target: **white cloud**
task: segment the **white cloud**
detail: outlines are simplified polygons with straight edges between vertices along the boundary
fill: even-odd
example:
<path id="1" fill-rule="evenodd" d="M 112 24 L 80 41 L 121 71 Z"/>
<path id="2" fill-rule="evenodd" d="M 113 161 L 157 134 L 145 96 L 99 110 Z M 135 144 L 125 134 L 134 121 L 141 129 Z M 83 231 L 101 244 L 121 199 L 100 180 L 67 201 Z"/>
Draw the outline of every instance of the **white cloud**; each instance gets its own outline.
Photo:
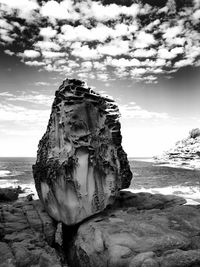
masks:
<path id="1" fill-rule="evenodd" d="M 106 63 L 97 61 L 93 61 L 93 68 L 100 70 L 105 70 L 106 68 Z"/>
<path id="2" fill-rule="evenodd" d="M 152 31 L 154 28 L 155 27 L 159 25 L 161 23 L 159 19 L 156 19 L 156 20 L 148 24 L 145 28 L 146 31 Z"/>
<path id="3" fill-rule="evenodd" d="M 199 9 L 195 11 L 193 15 L 193 19 L 197 24 L 199 22 L 200 18 L 200 9 Z"/>
<path id="4" fill-rule="evenodd" d="M 8 92 L 2 92 L 1 91 L 0 96 L 5 97 L 10 97 L 11 96 L 12 97 L 14 95 Z"/>
<path id="5" fill-rule="evenodd" d="M 137 4 L 133 4 L 129 7 L 116 5 L 117 4 L 103 5 L 100 3 L 102 2 L 90 1 L 84 1 L 79 5 L 82 15 L 83 13 L 83 18 L 90 18 L 92 17 L 99 21 L 103 21 L 110 20 L 118 18 L 120 14 L 123 14 L 135 18 L 139 12 L 139 5 Z"/>
<path id="6" fill-rule="evenodd" d="M 150 48 L 152 49 L 138 49 L 131 53 L 132 58 L 133 57 L 137 57 L 146 58 L 154 57 L 157 53 L 156 49 Z"/>
<path id="7" fill-rule="evenodd" d="M 172 59 L 177 55 L 173 53 L 172 53 L 165 48 L 160 48 L 158 51 L 158 55 L 160 58 L 167 59 Z"/>
<path id="8" fill-rule="evenodd" d="M 24 50 L 24 52 L 23 53 L 19 53 L 19 54 L 21 57 L 30 58 L 36 58 L 40 56 L 40 52 L 33 50 Z"/>
<path id="9" fill-rule="evenodd" d="M 27 92 L 23 92 L 23 91 L 19 93 L 21 94 L 14 94 L 6 92 L 3 92 L 1 96 L 7 97 L 6 98 L 6 102 L 8 103 L 8 107 L 11 107 L 12 107 L 14 102 L 19 101 L 27 102 L 37 104 L 45 105 L 49 107 L 50 107 L 53 100 L 54 96 L 44 95 L 45 94 L 40 94 L 37 92 L 32 92 L 28 94 Z M 26 109 L 23 105 L 19 106 L 18 104 L 15 109 L 20 111 Z M 38 85 L 48 85 L 45 83 L 39 82 L 35 84 Z M 7 110 L 6 107 L 5 110 Z M 9 108 L 7 109 L 11 110 Z"/>
<path id="10" fill-rule="evenodd" d="M 166 66 L 166 61 L 167 60 L 158 58 L 155 60 L 146 59 L 146 60 L 141 62 L 141 66 L 152 67 L 161 67 Z"/>
<path id="11" fill-rule="evenodd" d="M 41 28 L 40 31 L 40 35 L 44 37 L 45 38 L 50 38 L 55 37 L 55 36 L 57 33 L 57 31 L 51 27 L 49 26 L 45 28 Z"/>
<path id="12" fill-rule="evenodd" d="M 164 38 L 167 39 L 171 39 L 176 37 L 183 32 L 183 30 L 182 26 L 177 26 L 173 27 L 166 27 L 165 29 L 165 33 L 163 35 Z M 166 26 L 168 26 L 167 24 Z"/>
<path id="13" fill-rule="evenodd" d="M 41 15 L 44 16 L 48 17 L 51 19 L 57 19 L 61 20 L 65 19 L 70 20 L 74 20 L 79 18 L 79 14 L 72 8 L 72 1 L 70 0 L 66 0 L 62 1 L 59 3 L 56 1 L 52 0 L 43 4 L 43 5 L 40 11 Z"/>
<path id="14" fill-rule="evenodd" d="M 4 19 L 0 19 L 0 28 L 1 28 L 5 29 L 9 31 L 12 31 L 14 27 Z"/>
<path id="15" fill-rule="evenodd" d="M 39 6 L 36 0 L 0 0 L 0 4 L 2 4 L 1 8 L 5 11 L 4 12 L 15 14 L 15 11 L 17 11 L 17 15 L 22 18 L 27 19 L 25 20 L 30 21 L 32 18 L 33 20 L 33 12 L 38 9 L 39 9 Z"/>
<path id="16" fill-rule="evenodd" d="M 4 50 L 4 53 L 10 55 L 10 56 L 14 55 L 14 52 L 13 52 L 9 50 Z"/>
<path id="17" fill-rule="evenodd" d="M 37 66 L 35 67 L 39 66 L 43 66 L 46 64 L 44 62 L 34 61 L 25 61 L 24 63 L 29 66 Z"/>
<path id="18" fill-rule="evenodd" d="M 130 73 L 132 77 L 136 77 L 144 74 L 147 73 L 147 69 L 145 68 L 135 68 L 131 70 Z"/>
<path id="19" fill-rule="evenodd" d="M 167 44 L 171 46 L 178 45 L 183 46 L 186 41 L 186 38 L 180 37 L 177 37 L 173 38 L 167 38 L 166 40 Z"/>
<path id="20" fill-rule="evenodd" d="M 54 42 L 56 41 L 39 41 L 33 45 L 37 48 L 40 48 L 42 50 L 53 50 L 58 51 L 62 48 L 56 43 Z"/>
<path id="21" fill-rule="evenodd" d="M 97 79 L 104 81 L 107 81 L 109 79 L 109 75 L 106 73 L 97 73 Z"/>
<path id="22" fill-rule="evenodd" d="M 101 45 L 97 46 L 97 50 L 100 54 L 114 56 L 125 54 L 127 54 L 129 50 L 129 41 L 124 41 L 120 39 L 115 39 L 110 42 L 105 44 L 106 45 Z"/>
<path id="23" fill-rule="evenodd" d="M 66 53 L 62 52 L 58 52 L 48 51 L 42 51 L 42 55 L 46 58 L 55 58 L 66 57 Z"/>
<path id="24" fill-rule="evenodd" d="M 184 53 L 184 48 L 182 47 L 176 47 L 172 49 L 171 52 L 172 53 L 175 55 L 182 54 Z"/>
<path id="25" fill-rule="evenodd" d="M 156 39 L 155 41 L 153 34 L 150 34 L 143 31 L 140 31 L 137 35 L 133 45 L 136 48 L 146 48 L 156 43 Z"/>
<path id="26" fill-rule="evenodd" d="M 174 66 L 175 68 L 179 68 L 184 67 L 190 65 L 194 64 L 193 63 L 193 59 L 184 59 L 182 60 L 181 60 L 175 63 Z"/>
<path id="27" fill-rule="evenodd" d="M 78 57 L 85 59 L 96 59 L 100 58 L 100 56 L 97 50 L 97 49 L 88 48 L 90 47 L 87 45 L 83 45 L 82 47 L 80 43 L 76 43 L 76 44 L 71 46 L 72 50 L 73 49 L 71 53 L 73 56 Z"/>
<path id="28" fill-rule="evenodd" d="M 46 118 L 48 118 L 49 114 L 48 115 L 49 111 L 43 110 L 29 109 L 24 107 L 11 104 L 7 104 L 7 105 L 0 104 L 0 120 L 1 122 L 10 121 L 17 123 L 21 122 L 30 124 L 35 123 L 39 124 L 38 123 L 38 119 L 39 117 L 42 124 L 43 118 L 43 114 L 45 118 L 45 124 L 46 122 Z"/>
<path id="29" fill-rule="evenodd" d="M 66 41 L 82 41 L 80 42 L 86 41 L 90 42 L 95 40 L 101 42 L 103 42 L 110 37 L 112 39 L 122 36 L 126 36 L 126 37 L 132 33 L 133 32 L 137 30 L 137 26 L 135 25 L 117 24 L 116 24 L 114 28 L 110 27 L 107 26 L 101 23 L 97 23 L 96 27 L 90 28 L 85 27 L 84 25 L 80 25 L 75 27 L 70 25 L 63 25 L 61 28 L 62 34 L 59 34 L 58 37 L 61 41 L 61 42 Z"/>
<path id="30" fill-rule="evenodd" d="M 15 39 L 11 37 L 9 31 L 5 29 L 1 28 L 0 29 L 0 40 L 1 40 L 6 43 L 12 43 L 14 40 Z"/>
<path id="31" fill-rule="evenodd" d="M 149 111 L 139 106 L 134 103 L 130 103 L 125 105 L 120 105 L 119 108 L 121 114 L 123 118 L 128 119 L 132 118 L 149 119 L 168 119 L 169 117 L 169 115 L 168 114 L 164 112 L 162 113 Z"/>
<path id="32" fill-rule="evenodd" d="M 86 62 L 82 62 L 81 67 L 82 70 L 87 70 L 87 71 L 91 70 L 93 65 L 91 61 L 84 61 Z"/>
<path id="33" fill-rule="evenodd" d="M 36 82 L 35 85 L 38 86 L 49 86 L 51 84 L 47 82 Z"/>
<path id="34" fill-rule="evenodd" d="M 127 59 L 123 58 L 117 59 L 114 58 L 114 59 L 108 57 L 106 62 L 107 64 L 115 67 L 119 67 L 122 68 L 127 67 L 140 66 L 141 64 L 139 60 L 132 58 L 134 59 Z"/>

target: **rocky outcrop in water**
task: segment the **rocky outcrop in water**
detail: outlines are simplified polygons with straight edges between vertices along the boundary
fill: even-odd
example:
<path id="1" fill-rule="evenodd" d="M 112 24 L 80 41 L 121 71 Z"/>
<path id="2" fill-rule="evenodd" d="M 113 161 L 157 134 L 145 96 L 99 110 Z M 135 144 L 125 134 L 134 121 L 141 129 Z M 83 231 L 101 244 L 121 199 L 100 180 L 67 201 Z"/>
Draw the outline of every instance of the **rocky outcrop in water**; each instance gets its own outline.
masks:
<path id="1" fill-rule="evenodd" d="M 8 204 L 1 204 L 0 207 L 0 267 L 62 267 L 60 260 L 54 248 L 51 247 L 54 243 L 56 228 L 56 224 L 48 215 L 39 201 L 32 201 L 30 202 Z"/>
<path id="2" fill-rule="evenodd" d="M 11 187 L 5 188 L 0 188 L 0 202 L 10 201 L 14 201 L 18 199 L 19 195 L 19 194 L 24 192 L 20 186 L 19 186 L 15 188 Z"/>
<path id="3" fill-rule="evenodd" d="M 169 164 L 176 167 L 182 167 L 194 169 L 200 169 L 200 131 L 198 128 L 191 130 L 188 137 L 187 138 L 177 142 L 174 147 L 167 151 L 163 153 L 163 155 L 158 156 L 154 157 L 154 158 L 157 163 L 168 164 Z"/>
<path id="4" fill-rule="evenodd" d="M 97 215 L 81 224 L 72 239 L 70 244 L 66 244 L 66 251 L 69 259 L 73 267 L 105 267 L 180 267 L 195 267 L 200 266 L 200 206 L 189 206 L 183 205 L 186 201 L 182 198 L 174 196 L 165 196 L 157 194 L 142 193 L 134 194 L 125 191 L 120 193 L 114 206 Z"/>
<path id="5" fill-rule="evenodd" d="M 118 191 L 129 186 L 132 176 L 126 154 L 121 145 L 121 138 L 118 107 L 113 100 L 106 97 L 101 96 L 86 86 L 84 82 L 72 79 L 66 79 L 56 92 L 48 125 L 47 130 L 39 144 L 36 163 L 33 167 L 34 178 L 38 194 L 50 216 L 57 220 L 69 225 L 75 224 L 92 215 L 104 209 L 107 205 L 112 203 Z"/>

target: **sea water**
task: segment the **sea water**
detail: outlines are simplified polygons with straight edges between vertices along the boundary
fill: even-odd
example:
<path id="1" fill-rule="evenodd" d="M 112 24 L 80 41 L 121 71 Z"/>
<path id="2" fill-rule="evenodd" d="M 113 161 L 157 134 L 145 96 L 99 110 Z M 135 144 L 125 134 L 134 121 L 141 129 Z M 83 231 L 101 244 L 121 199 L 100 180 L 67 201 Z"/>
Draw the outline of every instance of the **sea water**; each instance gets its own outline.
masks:
<path id="1" fill-rule="evenodd" d="M 136 193 L 140 192 L 159 193 L 167 195 L 173 194 L 178 196 L 183 197 L 187 200 L 187 204 L 191 204 L 195 205 L 200 204 L 200 171 L 182 168 L 178 168 L 170 166 L 166 166 L 157 164 L 150 158 L 136 158 L 132 159 L 129 159 L 130 164 L 133 175 L 133 178 L 130 187 L 132 192 Z"/>
<path id="2" fill-rule="evenodd" d="M 200 170 L 192 170 L 177 168 L 166 166 L 161 166 L 154 163 L 151 158 L 130 158 L 129 160 L 133 177 L 129 190 L 133 192 L 145 192 L 167 194 L 172 194 L 186 198 L 188 204 L 200 204 Z M 26 191 L 26 194 L 33 193 L 35 194 L 35 198 L 37 198 L 37 194 L 35 189 L 33 176 L 32 173 L 32 166 L 35 162 L 35 158 L 0 158 L 0 187 L 7 187 L 11 186 L 15 187 L 19 185 Z"/>

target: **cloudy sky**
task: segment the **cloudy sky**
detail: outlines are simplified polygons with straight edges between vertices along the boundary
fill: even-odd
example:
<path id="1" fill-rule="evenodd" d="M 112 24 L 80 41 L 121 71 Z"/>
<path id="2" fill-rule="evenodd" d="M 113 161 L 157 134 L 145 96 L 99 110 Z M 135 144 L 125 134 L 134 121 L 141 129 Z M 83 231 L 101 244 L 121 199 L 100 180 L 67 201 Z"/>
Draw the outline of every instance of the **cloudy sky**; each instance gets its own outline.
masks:
<path id="1" fill-rule="evenodd" d="M 55 90 L 65 77 L 83 79 L 98 92 L 112 96 L 118 103 L 121 113 L 122 130 L 124 147 L 129 156 L 149 156 L 159 154 L 164 150 L 169 148 L 178 140 L 188 135 L 189 130 L 200 126 L 200 9 L 200 0 L 104 0 L 100 1 L 82 0 L 0 0 L 0 156 L 35 156 L 38 142 L 45 131 Z"/>

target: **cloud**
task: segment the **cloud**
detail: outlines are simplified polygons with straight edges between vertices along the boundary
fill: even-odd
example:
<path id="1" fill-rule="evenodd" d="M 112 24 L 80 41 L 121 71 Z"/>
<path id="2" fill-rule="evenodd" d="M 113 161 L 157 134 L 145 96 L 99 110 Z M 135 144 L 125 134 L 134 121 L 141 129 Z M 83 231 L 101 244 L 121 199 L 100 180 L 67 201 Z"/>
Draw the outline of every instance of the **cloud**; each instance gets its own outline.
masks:
<path id="1" fill-rule="evenodd" d="M 114 56 L 125 54 L 127 54 L 129 50 L 129 41 L 124 41 L 120 39 L 115 39 L 111 41 L 110 42 L 103 45 L 101 45 L 97 46 L 97 50 L 100 54 Z"/>
<path id="2" fill-rule="evenodd" d="M 78 57 L 85 59 L 96 59 L 100 58 L 99 52 L 95 49 L 91 48 L 88 47 L 90 46 L 86 45 L 81 46 L 81 44 L 77 42 L 77 43 L 74 44 L 70 47 L 73 49 L 71 53 L 73 56 Z"/>
<path id="3" fill-rule="evenodd" d="M 41 28 L 40 31 L 40 35 L 43 37 L 48 39 L 49 38 L 55 37 L 57 33 L 57 31 L 51 27 L 49 26 L 45 28 Z"/>
<path id="4" fill-rule="evenodd" d="M 151 48 L 149 49 L 138 49 L 131 53 L 131 55 L 132 57 L 149 58 L 156 56 L 157 52 L 156 49 Z"/>
<path id="5" fill-rule="evenodd" d="M 176 54 L 169 51 L 165 48 L 160 48 L 158 51 L 158 55 L 160 58 L 167 59 L 173 59 L 176 55 Z"/>
<path id="6" fill-rule="evenodd" d="M 156 40 L 155 40 L 153 35 L 149 33 L 147 33 L 143 31 L 139 31 L 136 37 L 136 39 L 134 43 L 134 47 L 137 48 L 146 48 L 156 43 Z"/>
<path id="7" fill-rule="evenodd" d="M 39 66 L 43 66 L 46 64 L 44 62 L 34 61 L 25 61 L 24 63 L 29 66 L 33 66 L 37 67 Z"/>
<path id="8" fill-rule="evenodd" d="M 38 86 L 47 86 L 52 85 L 50 83 L 46 82 L 36 82 L 35 85 Z"/>
<path id="9" fill-rule="evenodd" d="M 28 21 L 32 20 L 33 18 L 33 12 L 38 9 L 39 9 L 39 6 L 36 0 L 0 0 L 1 8 L 3 11 L 9 14 L 10 13 L 14 15 L 17 13 L 18 16 L 27 20 Z"/>
<path id="10" fill-rule="evenodd" d="M 168 3 L 162 8 L 141 3 L 135 3 L 129 6 L 110 3 L 105 4 L 100 1 L 85 0 L 81 1 L 65 0 L 51 0 L 43 1 L 29 0 L 0 0 L 2 7 L 0 23 L 0 42 L 4 47 L 6 54 L 21 57 L 21 61 L 27 65 L 45 69 L 49 72 L 54 71 L 65 75 L 68 71 L 71 75 L 85 76 L 88 71 L 88 77 L 96 77 L 103 72 L 108 73 L 110 77 L 130 78 L 147 82 L 158 81 L 152 78 L 163 73 L 167 75 L 188 64 L 196 66 L 200 55 L 199 46 L 200 42 L 198 25 L 199 17 L 199 4 L 197 0 L 190 6 L 177 9 L 174 13 Z M 23 25 L 19 18 L 21 14 L 26 16 Z M 173 20 L 169 19 L 169 12 L 173 12 Z M 13 41 L 20 45 L 12 49 Z M 26 38 L 26 32 L 30 32 L 30 39 Z"/>
<path id="11" fill-rule="evenodd" d="M 165 27 L 164 28 L 165 33 L 163 34 L 163 38 L 167 39 L 171 39 L 176 37 L 180 34 L 181 34 L 183 30 L 182 26 L 168 27 L 168 24 L 164 24 L 167 26 Z"/>
<path id="12" fill-rule="evenodd" d="M 184 59 L 182 60 L 181 60 L 175 63 L 174 66 L 175 68 L 179 68 L 184 67 L 190 65 L 194 64 L 193 63 L 193 59 Z"/>
<path id="13" fill-rule="evenodd" d="M 136 77 L 144 74 L 147 73 L 147 69 L 145 68 L 135 68 L 131 70 L 130 73 L 132 77 Z"/>
<path id="14" fill-rule="evenodd" d="M 66 53 L 62 52 L 58 52 L 48 51 L 42 51 L 42 55 L 46 58 L 55 58 L 66 57 L 67 56 Z"/>
<path id="15" fill-rule="evenodd" d="M 8 50 L 4 50 L 4 54 L 5 53 L 11 56 L 15 54 L 15 53 L 7 49 Z"/>
<path id="16" fill-rule="evenodd" d="M 70 0 L 66 0 L 62 1 L 59 3 L 56 1 L 52 0 L 43 4 L 42 8 L 41 8 L 40 12 L 42 16 L 49 17 L 50 19 L 67 20 L 74 20 L 79 18 L 79 14 L 72 8 L 72 1 Z"/>
<path id="17" fill-rule="evenodd" d="M 199 9 L 195 11 L 193 15 L 193 20 L 196 22 L 194 23 L 198 23 L 200 19 L 200 9 Z"/>
<path id="18" fill-rule="evenodd" d="M 123 24 L 117 24 L 112 28 L 105 25 L 101 23 L 97 23 L 96 27 L 90 28 L 88 28 L 83 25 L 75 26 L 76 27 L 69 25 L 62 25 L 61 30 L 62 34 L 59 34 L 58 37 L 61 41 L 81 41 L 81 42 L 85 41 L 89 42 L 96 41 L 103 42 L 109 38 L 110 37 L 111 39 L 116 38 L 122 36 L 126 36 L 126 37 L 131 34 L 132 34 L 132 32 L 136 31 L 137 27 L 136 25 L 128 25 L 121 23 Z"/>
<path id="19" fill-rule="evenodd" d="M 13 30 L 13 26 L 6 22 L 6 20 L 2 19 L 0 21 L 0 40 L 4 42 L 4 43 L 8 43 L 11 44 L 14 40 L 14 39 L 11 34 L 11 33 L 9 32 Z"/>
<path id="20" fill-rule="evenodd" d="M 109 79 L 109 75 L 106 73 L 97 73 L 97 79 L 104 81 L 107 81 Z"/>
<path id="21" fill-rule="evenodd" d="M 141 64 L 139 60 L 132 58 L 134 59 L 128 59 L 122 58 L 118 59 L 114 59 L 110 57 L 111 58 L 107 58 L 107 62 L 106 62 L 107 64 L 115 67 L 119 67 L 122 68 L 127 67 L 140 66 Z"/>
<path id="22" fill-rule="evenodd" d="M 103 21 L 116 19 L 117 18 L 121 15 L 131 16 L 134 18 L 139 14 L 140 8 L 141 7 L 137 4 L 133 4 L 129 7 L 124 6 L 120 6 L 116 4 L 104 5 L 101 4 L 101 2 L 91 1 L 84 1 L 79 5 L 80 9 L 83 16 L 83 18 L 94 18 L 99 21 Z"/>
<path id="23" fill-rule="evenodd" d="M 34 91 L 28 94 L 29 93 L 21 91 L 19 95 L 19 93 L 15 94 L 7 92 L 4 92 L 0 94 L 0 96 L 3 96 L 5 101 L 7 102 L 9 107 L 13 106 L 13 103 L 16 102 L 28 102 L 33 104 L 37 104 L 44 105 L 48 107 L 50 107 L 52 102 L 53 102 L 53 97 L 55 96 L 51 96 L 43 94 L 38 94 L 38 92 L 34 92 Z M 19 110 L 24 110 L 25 108 L 23 104 L 21 106 L 18 104 L 16 109 Z M 38 85 L 48 85 L 45 83 L 39 82 L 35 84 Z"/>
<path id="24" fill-rule="evenodd" d="M 92 69 L 93 65 L 91 61 L 84 61 L 86 62 L 82 62 L 81 67 L 81 69 L 89 71 Z"/>
<path id="25" fill-rule="evenodd" d="M 5 29 L 9 31 L 12 31 L 14 27 L 4 19 L 0 19 L 0 28 L 1 28 Z"/>
<path id="26" fill-rule="evenodd" d="M 40 57 L 40 52 L 33 50 L 24 50 L 24 52 L 22 53 L 17 54 L 21 56 L 21 57 L 28 58 L 35 58 Z"/>
<path id="27" fill-rule="evenodd" d="M 38 41 L 38 42 L 34 44 L 35 48 L 37 48 L 38 50 L 38 47 L 41 51 L 44 50 L 53 50 L 57 51 L 61 50 L 60 44 L 59 46 L 57 43 L 56 43 L 52 41 Z"/>
<path id="28" fill-rule="evenodd" d="M 144 109 L 133 102 L 125 105 L 119 105 L 119 109 L 122 117 L 125 119 L 137 118 L 142 119 L 161 119 L 166 120 L 164 119 L 169 119 L 169 115 L 165 112 L 161 112 L 163 113 L 149 111 L 145 109 Z"/>
<path id="29" fill-rule="evenodd" d="M 24 107 L 11 104 L 9 104 L 5 105 L 0 103 L 0 121 L 2 122 L 0 123 L 8 121 L 7 122 L 22 123 L 31 124 L 37 123 L 38 125 L 38 118 L 40 118 L 40 123 L 42 124 L 44 121 L 44 119 L 46 124 L 46 118 L 48 118 L 49 114 L 48 115 L 49 111 L 43 110 L 29 109 Z"/>
<path id="30" fill-rule="evenodd" d="M 14 95 L 8 92 L 2 92 L 1 91 L 0 96 L 5 97 L 10 97 L 11 96 L 12 97 Z"/>

